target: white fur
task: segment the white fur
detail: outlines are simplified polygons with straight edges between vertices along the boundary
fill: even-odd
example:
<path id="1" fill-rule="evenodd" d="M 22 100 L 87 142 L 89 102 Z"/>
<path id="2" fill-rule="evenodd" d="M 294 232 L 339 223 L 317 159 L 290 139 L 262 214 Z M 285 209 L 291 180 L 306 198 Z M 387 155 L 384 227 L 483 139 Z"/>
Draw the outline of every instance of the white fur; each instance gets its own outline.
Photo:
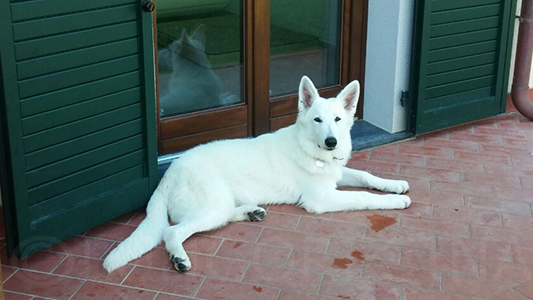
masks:
<path id="1" fill-rule="evenodd" d="M 338 190 L 337 186 L 366 187 L 399 194 L 408 192 L 409 186 L 405 181 L 381 179 L 366 172 L 345 168 L 351 154 L 351 143 L 350 132 L 359 95 L 359 82 L 353 81 L 335 98 L 327 99 L 321 98 L 310 79 L 304 76 L 300 84 L 300 110 L 296 124 L 256 138 L 219 141 L 199 146 L 190 150 L 171 164 L 149 202 L 147 210 L 147 217 L 133 234 L 115 249 L 105 260 L 104 268 L 110 272 L 141 256 L 163 240 L 176 268 L 185 271 L 191 269 L 191 263 L 182 245 L 185 240 L 195 233 L 216 229 L 230 222 L 254 219 L 261 220 L 266 212 L 257 205 L 279 203 L 296 204 L 313 213 L 374 209 L 403 209 L 409 207 L 411 201 L 407 195 L 380 195 L 363 192 Z M 337 146 L 329 150 L 324 141 L 329 137 L 337 139 Z M 166 212 L 170 217 L 175 226 L 168 226 Z"/>

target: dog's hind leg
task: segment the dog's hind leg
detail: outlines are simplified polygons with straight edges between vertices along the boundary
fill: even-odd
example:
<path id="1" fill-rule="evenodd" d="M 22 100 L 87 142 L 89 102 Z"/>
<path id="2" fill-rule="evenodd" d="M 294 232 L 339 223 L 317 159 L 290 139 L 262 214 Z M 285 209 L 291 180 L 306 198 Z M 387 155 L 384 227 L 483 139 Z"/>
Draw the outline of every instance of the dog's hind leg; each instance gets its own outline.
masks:
<path id="1" fill-rule="evenodd" d="M 255 205 L 243 205 L 235 208 L 233 216 L 230 221 L 232 222 L 247 221 L 251 221 L 253 222 L 258 221 L 262 221 L 266 216 L 266 211 L 262 208 Z"/>
<path id="2" fill-rule="evenodd" d="M 407 182 L 402 180 L 392 180 L 380 178 L 369 173 L 364 171 L 361 171 L 345 167 L 343 167 L 342 172 L 342 179 L 336 184 L 340 186 L 361 187 L 374 189 L 386 192 L 390 192 L 399 194 L 403 194 L 409 190 L 409 186 Z"/>
<path id="3" fill-rule="evenodd" d="M 185 272 L 191 269 L 191 262 L 186 252 L 183 247 L 183 242 L 195 233 L 200 232 L 207 231 L 221 227 L 228 223 L 228 222 L 232 216 L 232 209 L 215 209 L 211 208 L 199 209 L 202 214 L 189 215 L 187 218 L 176 225 L 168 227 L 164 232 L 163 236 L 166 246 L 167 251 L 169 252 L 171 261 L 175 268 L 180 272 Z"/>

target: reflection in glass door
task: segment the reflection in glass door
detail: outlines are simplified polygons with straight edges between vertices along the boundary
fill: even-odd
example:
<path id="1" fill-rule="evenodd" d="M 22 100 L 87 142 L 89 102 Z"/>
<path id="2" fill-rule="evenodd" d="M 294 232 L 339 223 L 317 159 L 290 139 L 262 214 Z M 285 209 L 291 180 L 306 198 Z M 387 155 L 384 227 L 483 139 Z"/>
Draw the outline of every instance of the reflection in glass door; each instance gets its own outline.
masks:
<path id="1" fill-rule="evenodd" d="M 270 96 L 274 97 L 297 92 L 300 79 L 304 75 L 309 76 L 318 88 L 336 85 L 340 83 L 340 52 L 341 46 L 340 39 L 342 0 L 311 0 L 303 2 L 296 0 L 271 0 L 270 41 Z"/>
<path id="2" fill-rule="evenodd" d="M 243 62 L 242 48 L 243 31 L 242 0 L 196 0 L 192 1 L 170 0 L 157 0 L 157 36 L 158 56 L 159 98 L 160 114 L 161 118 L 235 104 L 243 102 Z"/>

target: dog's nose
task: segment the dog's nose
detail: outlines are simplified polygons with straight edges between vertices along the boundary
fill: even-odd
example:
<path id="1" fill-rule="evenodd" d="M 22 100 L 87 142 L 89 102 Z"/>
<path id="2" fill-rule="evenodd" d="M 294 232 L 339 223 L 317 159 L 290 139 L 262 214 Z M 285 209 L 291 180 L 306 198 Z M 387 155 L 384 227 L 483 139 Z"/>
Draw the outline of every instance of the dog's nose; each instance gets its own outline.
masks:
<path id="1" fill-rule="evenodd" d="M 330 148 L 332 148 L 336 146 L 337 144 L 337 142 L 336 138 L 332 137 L 327 137 L 325 141 L 325 145 Z"/>

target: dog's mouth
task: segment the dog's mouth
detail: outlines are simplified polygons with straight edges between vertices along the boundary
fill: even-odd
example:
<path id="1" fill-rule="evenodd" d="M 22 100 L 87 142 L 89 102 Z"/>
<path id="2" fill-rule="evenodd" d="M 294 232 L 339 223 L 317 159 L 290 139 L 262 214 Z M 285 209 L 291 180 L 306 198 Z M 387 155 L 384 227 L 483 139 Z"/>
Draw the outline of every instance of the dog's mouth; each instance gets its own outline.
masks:
<path id="1" fill-rule="evenodd" d="M 318 143 L 317 146 L 321 149 L 328 151 L 332 151 L 335 150 L 335 147 L 330 147 L 322 148 Z"/>

